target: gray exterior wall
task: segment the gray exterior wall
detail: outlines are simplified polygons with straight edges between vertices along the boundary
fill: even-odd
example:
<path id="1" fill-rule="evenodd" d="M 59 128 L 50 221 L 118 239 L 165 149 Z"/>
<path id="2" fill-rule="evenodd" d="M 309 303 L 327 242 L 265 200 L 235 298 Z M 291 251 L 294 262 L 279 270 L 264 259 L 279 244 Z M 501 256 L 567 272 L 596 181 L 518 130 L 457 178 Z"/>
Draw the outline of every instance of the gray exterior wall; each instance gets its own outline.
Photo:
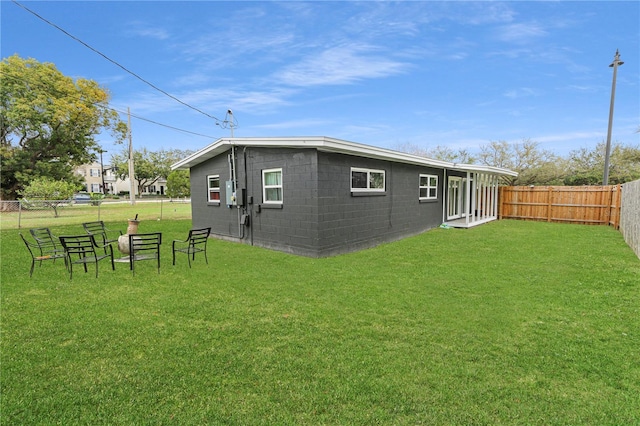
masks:
<path id="1" fill-rule="evenodd" d="M 237 219 L 237 210 L 228 208 L 225 203 L 225 193 L 224 182 L 231 179 L 229 169 L 227 158 L 228 152 L 190 169 L 191 194 L 192 204 L 192 220 L 194 228 L 207 227 L 212 227 L 211 233 L 217 235 L 224 237 L 238 237 L 239 233 Z M 221 183 L 221 203 L 208 203 L 207 184 L 207 175 L 219 175 Z"/>
<path id="2" fill-rule="evenodd" d="M 249 242 L 255 245 L 307 256 L 317 256 L 319 238 L 318 234 L 317 163 L 317 153 L 315 149 L 286 149 L 252 148 L 246 150 L 247 172 L 247 196 L 253 195 L 254 204 L 247 206 L 251 214 L 251 220 Z M 262 169 L 282 168 L 283 202 L 282 206 L 271 206 L 263 204 L 262 187 Z"/>
<path id="3" fill-rule="evenodd" d="M 428 230 L 442 224 L 442 187 L 443 171 L 397 163 L 339 154 L 319 153 L 319 194 L 320 208 L 319 221 L 320 235 L 319 254 L 323 256 L 352 251 L 396 240 Z M 351 193 L 351 167 L 385 170 L 386 189 L 384 193 Z M 438 201 L 419 202 L 419 176 L 422 172 L 439 176 Z"/>
<path id="4" fill-rule="evenodd" d="M 357 250 L 415 235 L 440 225 L 442 221 L 444 190 L 444 170 L 334 153 L 320 152 L 314 149 L 246 148 L 238 147 L 236 151 L 236 171 L 239 188 L 246 188 L 247 202 L 242 209 L 225 206 L 224 181 L 230 179 L 227 152 L 191 169 L 193 227 L 211 226 L 213 234 L 221 238 L 237 240 L 254 245 L 312 257 L 323 257 Z M 386 188 L 385 193 L 351 194 L 351 167 L 385 170 Z M 268 206 L 262 203 L 262 169 L 283 168 L 283 206 Z M 438 175 L 438 200 L 419 202 L 419 177 L 422 173 Z M 221 175 L 221 205 L 207 204 L 207 175 Z M 238 211 L 250 215 L 249 227 L 239 227 Z"/>

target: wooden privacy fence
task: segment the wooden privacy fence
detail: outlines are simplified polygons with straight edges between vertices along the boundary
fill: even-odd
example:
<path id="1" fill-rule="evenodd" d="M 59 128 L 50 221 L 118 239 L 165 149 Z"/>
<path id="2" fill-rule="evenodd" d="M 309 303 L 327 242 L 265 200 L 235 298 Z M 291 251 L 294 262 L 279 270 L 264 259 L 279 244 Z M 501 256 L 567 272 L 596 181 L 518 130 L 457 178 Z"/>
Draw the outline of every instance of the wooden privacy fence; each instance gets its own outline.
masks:
<path id="1" fill-rule="evenodd" d="M 623 184 L 623 192 L 620 222 L 620 230 L 624 239 L 627 243 L 634 251 L 640 259 L 640 180 Z"/>
<path id="2" fill-rule="evenodd" d="M 507 218 L 553 222 L 561 222 L 582 224 L 609 225 L 617 229 L 620 225 L 621 193 L 621 185 L 610 185 L 606 186 L 535 186 L 499 187 L 499 219 Z"/>

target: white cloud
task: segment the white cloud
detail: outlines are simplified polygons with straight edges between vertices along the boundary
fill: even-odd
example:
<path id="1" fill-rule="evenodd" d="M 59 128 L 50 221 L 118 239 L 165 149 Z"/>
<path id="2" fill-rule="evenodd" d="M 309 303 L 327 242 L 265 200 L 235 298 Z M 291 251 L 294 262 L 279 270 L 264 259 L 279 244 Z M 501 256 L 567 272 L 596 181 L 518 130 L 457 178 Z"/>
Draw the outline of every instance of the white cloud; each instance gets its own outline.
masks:
<path id="1" fill-rule="evenodd" d="M 541 143 L 559 142 L 563 142 L 581 140 L 586 140 L 595 141 L 594 143 L 600 140 L 604 135 L 604 131 L 578 131 L 574 132 L 561 133 L 543 136 L 538 136 L 531 139 Z"/>
<path id="2" fill-rule="evenodd" d="M 167 40 L 170 36 L 169 32 L 163 28 L 153 26 L 141 21 L 133 21 L 128 24 L 130 28 L 126 31 L 129 35 L 155 39 L 158 40 Z"/>
<path id="3" fill-rule="evenodd" d="M 501 41 L 516 43 L 527 43 L 534 39 L 538 39 L 548 34 L 546 30 L 542 26 L 537 23 L 512 23 L 499 28 L 498 37 Z"/>
<path id="4" fill-rule="evenodd" d="M 299 63 L 289 66 L 277 74 L 276 78 L 284 84 L 292 86 L 330 85 L 350 84 L 363 79 L 380 78 L 403 73 L 408 68 L 408 64 L 396 61 L 386 57 L 368 54 L 372 48 L 364 45 L 351 45 L 334 47 L 323 51 L 316 55 L 309 55 Z"/>
<path id="5" fill-rule="evenodd" d="M 217 117 L 230 108 L 236 111 L 249 110 L 254 114 L 270 112 L 276 108 L 288 104 L 287 98 L 291 95 L 292 91 L 280 89 L 274 89 L 270 91 L 251 90 L 226 88 L 227 89 L 200 89 L 171 94 L 183 102 Z M 152 94 L 139 94 L 128 100 L 118 100 L 119 103 L 130 106 L 132 112 L 141 115 L 158 112 L 187 111 L 188 107 L 162 94 L 156 93 Z"/>
<path id="6" fill-rule="evenodd" d="M 540 96 L 540 90 L 532 88 L 526 87 L 521 87 L 523 88 L 513 89 L 504 93 L 504 96 L 508 98 L 514 99 L 533 96 Z"/>
<path id="7" fill-rule="evenodd" d="M 121 73 L 119 74 L 106 75 L 98 78 L 97 77 L 97 81 L 99 81 L 101 85 L 106 86 L 125 80 L 127 77 L 125 74 Z"/>
<path id="8" fill-rule="evenodd" d="M 376 145 L 376 139 L 382 137 L 386 140 L 386 136 L 393 128 L 385 124 L 373 123 L 363 123 L 361 124 L 350 124 L 341 128 L 337 128 L 334 130 L 338 137 L 348 140 Z M 383 145 L 389 141 L 385 141 L 384 143 L 378 142 L 377 145 Z"/>
<path id="9" fill-rule="evenodd" d="M 171 83 L 176 87 L 195 86 L 201 86 L 206 84 L 211 81 L 211 75 L 207 73 L 203 72 L 196 71 L 177 78 Z"/>
<path id="10" fill-rule="evenodd" d="M 466 13 L 457 16 L 457 19 L 463 22 L 467 22 L 474 25 L 480 25 L 498 22 L 510 22 L 514 20 L 516 13 L 508 2 L 478 2 L 462 3 L 459 4 L 464 8 Z M 455 4 L 455 2 L 451 2 L 450 3 Z"/>
<path id="11" fill-rule="evenodd" d="M 278 130 L 286 129 L 301 128 L 305 128 L 317 126 L 327 126 L 331 124 L 331 122 L 327 120 L 315 119 L 302 119 L 300 120 L 293 120 L 289 121 L 277 122 L 267 124 L 252 126 L 255 128 Z"/>
<path id="12" fill-rule="evenodd" d="M 589 85 L 582 85 L 572 84 L 567 86 L 567 89 L 574 91 L 588 93 L 595 93 L 601 90 L 599 86 Z"/>

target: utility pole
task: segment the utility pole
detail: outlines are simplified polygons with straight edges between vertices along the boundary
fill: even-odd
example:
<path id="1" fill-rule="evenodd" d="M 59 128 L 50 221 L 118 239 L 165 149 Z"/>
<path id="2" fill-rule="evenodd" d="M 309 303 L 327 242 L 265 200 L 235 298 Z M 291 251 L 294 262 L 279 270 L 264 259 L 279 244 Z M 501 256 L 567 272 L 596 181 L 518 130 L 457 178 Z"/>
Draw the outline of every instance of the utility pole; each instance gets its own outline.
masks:
<path id="1" fill-rule="evenodd" d="M 135 177 L 134 169 L 133 150 L 132 143 L 131 120 L 130 111 L 129 106 L 127 110 L 128 114 L 128 130 L 129 148 L 128 167 L 128 171 L 130 182 L 130 201 L 131 205 L 135 205 L 135 190 L 134 175 Z"/>
<path id="2" fill-rule="evenodd" d="M 609 168 L 611 145 L 612 126 L 614 109 L 615 90 L 616 86 L 617 70 L 618 66 L 622 65 L 624 62 L 620 60 L 619 50 L 616 51 L 613 62 L 608 66 L 613 68 L 613 77 L 611 95 L 610 107 L 607 138 L 606 145 L 605 157 L 604 170 L 603 181 L 603 185 L 608 185 L 609 179 Z"/>

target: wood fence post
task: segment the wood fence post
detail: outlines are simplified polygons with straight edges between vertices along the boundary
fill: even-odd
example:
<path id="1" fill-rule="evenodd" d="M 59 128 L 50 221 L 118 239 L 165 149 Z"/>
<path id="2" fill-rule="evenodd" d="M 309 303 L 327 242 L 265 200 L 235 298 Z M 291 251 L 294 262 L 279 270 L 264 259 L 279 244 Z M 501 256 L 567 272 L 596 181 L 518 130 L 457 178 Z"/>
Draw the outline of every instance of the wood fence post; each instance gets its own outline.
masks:
<path id="1" fill-rule="evenodd" d="M 611 185 L 609 188 L 609 193 L 607 198 L 608 203 L 607 208 L 602 210 L 606 210 L 607 214 L 607 218 L 606 225 L 611 226 L 613 217 L 612 214 L 612 209 L 614 201 L 614 190 L 615 186 Z"/>
<path id="2" fill-rule="evenodd" d="M 616 185 L 612 187 L 611 201 L 609 210 L 610 212 L 609 225 L 614 227 L 614 229 L 619 229 L 620 224 L 622 191 L 622 187 L 621 183 Z M 615 189 L 615 194 L 613 193 Z"/>
<path id="3" fill-rule="evenodd" d="M 548 196 L 547 205 L 547 222 L 551 222 L 552 214 L 552 195 L 553 187 L 549 185 L 547 196 Z"/>

